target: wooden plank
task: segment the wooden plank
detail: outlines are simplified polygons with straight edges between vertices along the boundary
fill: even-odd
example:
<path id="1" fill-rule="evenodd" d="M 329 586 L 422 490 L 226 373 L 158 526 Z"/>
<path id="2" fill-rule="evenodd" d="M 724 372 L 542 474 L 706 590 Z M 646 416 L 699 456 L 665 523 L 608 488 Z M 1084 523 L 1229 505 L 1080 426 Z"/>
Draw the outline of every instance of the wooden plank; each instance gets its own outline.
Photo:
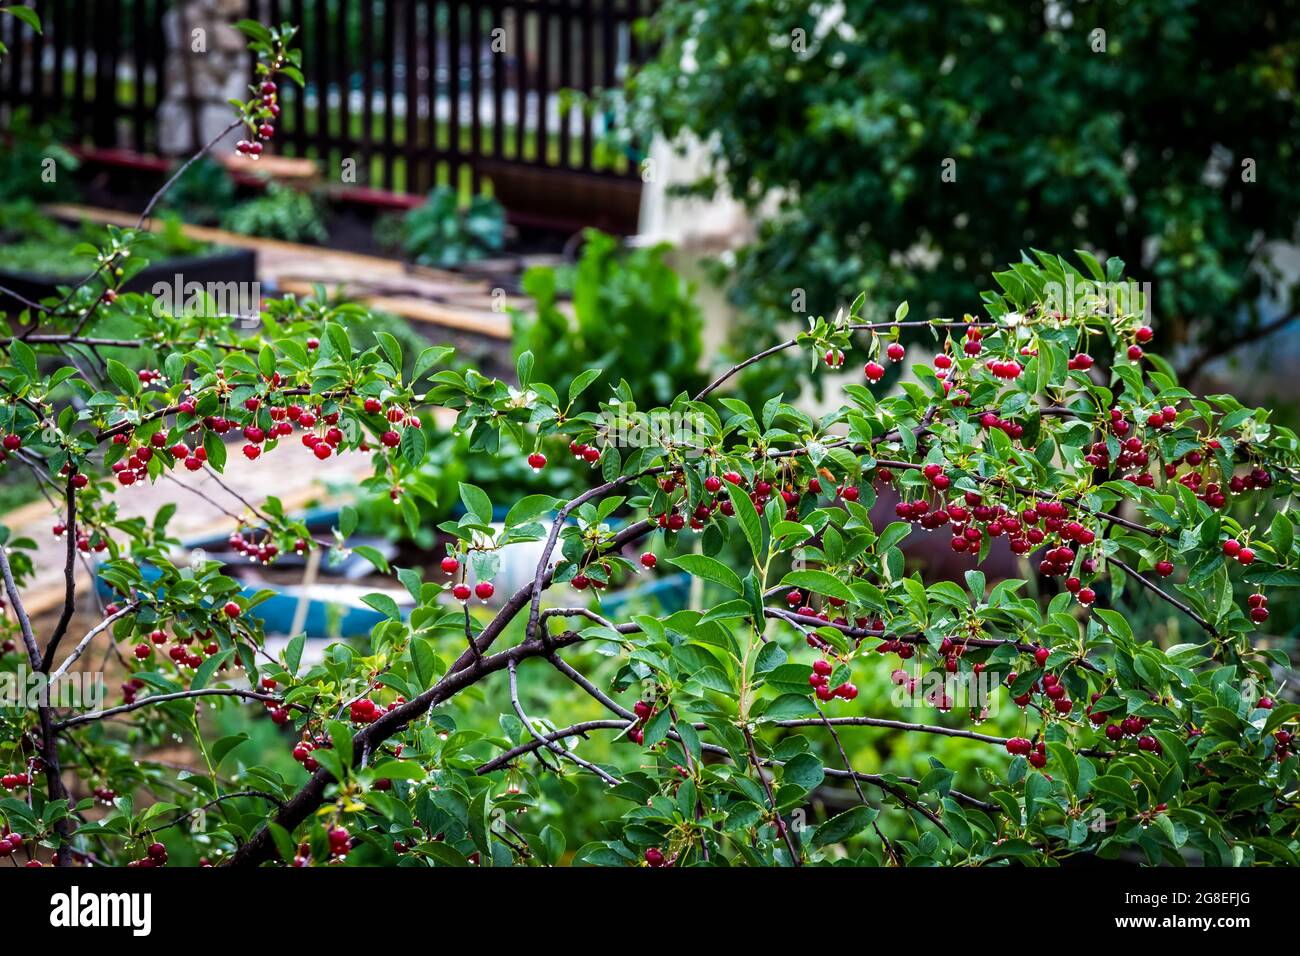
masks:
<path id="1" fill-rule="evenodd" d="M 339 284 L 347 284 L 352 274 L 374 279 L 390 278 L 410 285 L 418 283 L 423 276 L 462 286 L 467 297 L 477 293 L 489 301 L 490 295 L 486 282 L 466 280 L 451 273 L 435 273 L 431 270 L 410 271 L 404 263 L 395 260 L 236 234 L 209 227 L 186 225 L 181 228 L 186 236 L 199 240 L 227 246 L 253 249 L 266 254 L 301 258 L 326 274 L 337 276 Z M 503 341 L 511 339 L 511 322 L 506 314 L 492 311 L 487 305 L 481 309 L 450 306 L 414 295 L 367 295 L 362 287 L 356 291 L 355 298 L 368 303 L 374 309 L 392 312 L 410 320 L 471 333 Z M 43 207 L 48 214 L 58 217 L 129 227 L 135 224 L 135 216 L 117 211 L 69 204 L 54 204 Z M 294 278 L 291 273 L 277 283 L 283 292 L 301 295 L 313 294 L 313 282 Z M 150 228 L 161 229 L 161 223 L 153 222 Z"/>
<path id="2" fill-rule="evenodd" d="M 183 225 L 183 233 L 191 238 L 222 245 L 271 252 L 292 253 L 321 262 L 349 263 L 360 269 L 366 269 L 378 274 L 397 275 L 406 274 L 402 262 L 384 258 L 291 243 L 280 240 L 246 236 L 210 227 Z M 71 219 L 87 219 L 94 222 L 129 227 L 134 226 L 137 216 L 119 211 L 72 204 L 50 204 L 42 207 L 49 215 Z M 149 227 L 155 231 L 164 227 L 160 222 L 152 221 Z"/>

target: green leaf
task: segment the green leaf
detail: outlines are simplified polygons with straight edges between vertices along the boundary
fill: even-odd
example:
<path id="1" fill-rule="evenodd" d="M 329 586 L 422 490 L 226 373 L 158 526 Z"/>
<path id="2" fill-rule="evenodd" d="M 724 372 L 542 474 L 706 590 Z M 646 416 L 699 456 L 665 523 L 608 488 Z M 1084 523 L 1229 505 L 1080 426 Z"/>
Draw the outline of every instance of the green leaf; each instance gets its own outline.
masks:
<path id="1" fill-rule="evenodd" d="M 415 674 L 422 691 L 431 686 L 438 673 L 437 658 L 429 641 L 419 638 L 411 640 L 410 649 Z"/>
<path id="2" fill-rule="evenodd" d="M 524 389 L 528 388 L 531 379 L 531 375 L 535 361 L 533 353 L 526 350 L 520 354 L 517 360 L 516 374 L 520 387 Z"/>
<path id="3" fill-rule="evenodd" d="M 221 738 L 209 747 L 209 756 L 212 761 L 213 767 L 219 767 L 223 760 L 236 748 L 250 739 L 247 733 L 241 733 Z"/>
<path id="4" fill-rule="evenodd" d="M 372 772 L 375 779 L 406 780 L 422 780 L 426 775 L 422 767 L 416 761 L 406 761 L 394 759 L 387 759 L 376 765 Z"/>
<path id="5" fill-rule="evenodd" d="M 216 432 L 209 430 L 204 433 L 203 446 L 207 455 L 207 464 L 218 472 L 223 472 L 227 459 L 227 449 L 225 443 Z"/>
<path id="6" fill-rule="evenodd" d="M 568 402 L 571 406 L 576 400 L 603 372 L 599 369 L 587 369 L 574 378 L 569 387 L 568 394 Z"/>
<path id="7" fill-rule="evenodd" d="M 795 756 L 784 765 L 782 776 L 783 781 L 800 787 L 805 790 L 811 790 L 820 785 L 825 775 L 821 759 L 812 754 L 806 753 Z"/>
<path id="8" fill-rule="evenodd" d="M 109 377 L 122 393 L 131 396 L 137 395 L 140 390 L 140 384 L 138 376 L 119 361 L 109 358 L 106 363 Z"/>
<path id="9" fill-rule="evenodd" d="M 422 580 L 419 572 L 413 569 L 405 568 L 396 568 L 395 571 L 399 580 L 417 603 L 420 601 L 420 593 L 422 586 Z"/>
<path id="10" fill-rule="evenodd" d="M 372 546 L 364 545 L 356 545 L 351 549 L 357 554 L 367 559 L 376 569 L 385 574 L 389 573 L 389 566 L 387 560 L 384 555 Z"/>
<path id="11" fill-rule="evenodd" d="M 762 561 L 762 534 L 761 521 L 755 506 L 748 494 L 732 483 L 726 481 L 725 487 L 732 502 L 736 518 L 755 558 Z"/>
<path id="12" fill-rule="evenodd" d="M 5 11 L 15 16 L 30 26 L 38 33 L 42 33 L 41 22 L 36 11 L 26 6 L 13 6 L 5 8 Z"/>
<path id="13" fill-rule="evenodd" d="M 812 840 L 812 848 L 820 849 L 828 845 L 843 842 L 859 833 L 874 822 L 879 811 L 874 808 L 858 805 L 828 820 L 818 828 Z"/>
<path id="14" fill-rule="evenodd" d="M 441 362 L 455 352 L 454 348 L 447 346 L 433 346 L 423 350 L 417 359 L 413 371 L 412 382 L 418 379 L 435 365 Z"/>
<path id="15" fill-rule="evenodd" d="M 505 527 L 510 528 L 527 522 L 549 512 L 555 507 L 557 500 L 552 496 L 541 494 L 533 494 L 521 498 L 510 508 L 505 520 Z"/>
<path id="16" fill-rule="evenodd" d="M 669 562 L 692 576 L 721 585 L 739 594 L 743 594 L 743 586 L 741 580 L 732 569 L 718 560 L 703 555 L 687 554 L 670 560 Z"/>
<path id="17" fill-rule="evenodd" d="M 362 595 L 362 602 L 383 614 L 392 620 L 400 620 L 401 616 L 400 608 L 391 596 L 378 592 Z"/>
<path id="18" fill-rule="evenodd" d="M 392 334 L 386 331 L 380 331 L 375 334 L 391 366 L 400 374 L 403 368 L 404 360 L 402 350 L 398 341 Z"/>
<path id="19" fill-rule="evenodd" d="M 30 381 L 36 381 L 39 377 L 35 353 L 27 344 L 20 339 L 14 337 L 9 344 L 10 355 L 14 363 L 26 376 Z"/>
<path id="20" fill-rule="evenodd" d="M 492 513 L 492 505 L 489 497 L 483 490 L 474 485 L 460 482 L 459 487 L 460 497 L 467 513 L 471 515 L 478 524 L 487 525 L 491 523 Z"/>
<path id="21" fill-rule="evenodd" d="M 285 660 L 286 668 L 290 674 L 296 676 L 301 662 L 302 653 L 305 645 L 305 634 L 297 634 L 288 642 L 285 652 Z"/>
<path id="22" fill-rule="evenodd" d="M 333 745 L 333 751 L 338 757 L 345 773 L 351 766 L 353 759 L 353 751 L 352 734 L 350 728 L 340 721 L 328 720 L 323 723 Z"/>
<path id="23" fill-rule="evenodd" d="M 268 830 L 271 834 L 277 849 L 284 863 L 288 864 L 292 862 L 296 855 L 297 846 L 289 832 L 281 825 L 272 820 L 267 823 Z"/>
<path id="24" fill-rule="evenodd" d="M 781 585 L 801 588 L 824 596 L 850 601 L 854 600 L 854 593 L 835 576 L 827 572 L 818 570 L 799 570 L 788 573 L 782 580 Z"/>
<path id="25" fill-rule="evenodd" d="M 223 650 L 215 655 L 206 658 L 196 671 L 191 683 L 191 689 L 196 690 L 205 687 L 212 676 L 220 666 L 230 659 L 234 652 L 234 647 Z"/>
<path id="26" fill-rule="evenodd" d="M 405 461 L 413 468 L 417 468 L 424 459 L 427 449 L 427 441 L 422 428 L 406 427 L 403 431 L 400 443 L 400 450 Z"/>

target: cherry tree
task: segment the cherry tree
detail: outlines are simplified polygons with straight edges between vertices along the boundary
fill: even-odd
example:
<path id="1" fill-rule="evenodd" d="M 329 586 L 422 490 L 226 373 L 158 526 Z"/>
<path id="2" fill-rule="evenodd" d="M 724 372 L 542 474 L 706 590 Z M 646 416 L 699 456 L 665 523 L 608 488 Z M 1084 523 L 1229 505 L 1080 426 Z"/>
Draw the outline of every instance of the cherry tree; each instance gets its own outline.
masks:
<path id="1" fill-rule="evenodd" d="M 23 609 L 33 542 L 11 539 L 0 553 L 8 606 L 4 663 L 60 680 L 93 648 L 109 649 L 129 674 L 120 704 L 3 711 L 3 854 L 32 860 L 39 844 L 58 862 L 161 866 L 204 817 L 203 851 L 211 864 L 531 864 L 558 860 L 557 832 L 528 824 L 542 777 L 581 775 L 598 780 L 608 839 L 578 848 L 577 861 L 597 865 L 1032 863 L 1134 850 L 1153 863 L 1194 852 L 1214 864 L 1297 861 L 1295 706 L 1276 699 L 1285 654 L 1255 642 L 1275 590 L 1300 584 L 1290 508 L 1300 455 L 1295 434 L 1226 395 L 1194 396 L 1153 353 L 1139 300 L 1120 307 L 1105 294 L 1063 312 L 1053 290 L 1123 283 L 1123 262 L 1036 254 L 999 274 L 977 317 L 862 322 L 863 300 L 725 371 L 699 392 L 654 409 L 591 369 L 562 394 L 534 378 L 528 353 L 510 383 L 452 365 L 453 349 L 433 345 L 408 364 L 392 335 L 357 342 L 347 327 L 359 308 L 286 298 L 268 302 L 254 330 L 225 317 L 167 313 L 121 285 L 144 264 L 133 249 L 166 185 L 130 230 L 112 230 L 92 275 L 57 298 L 27 304 L 27 323 L 3 342 L 6 467 L 29 469 L 59 508 L 54 530 L 66 540 L 66 595 L 56 624 L 41 634 Z M 463 516 L 439 525 L 452 541 L 432 581 L 351 540 L 351 519 L 320 539 L 276 501 L 245 502 L 234 543 L 257 561 L 314 549 L 361 554 L 411 593 L 409 612 L 379 592 L 367 600 L 384 617 L 362 650 L 340 642 L 306 666 L 302 634 L 271 655 L 253 599 L 212 560 L 176 568 L 164 510 L 152 522 L 123 516 L 117 504 L 137 486 L 196 471 L 220 480 L 232 452 L 250 468 L 298 467 L 342 454 L 369 456 L 374 473 L 361 484 L 407 512 L 433 492 L 420 468 L 429 450 L 421 415 L 449 408 L 474 449 L 523 456 L 538 471 L 567 450 L 591 475 L 587 489 L 566 501 L 535 493 L 507 503 L 463 483 Z M 856 769 L 844 739 L 864 727 L 952 738 L 997 757 L 974 795 L 937 759 L 923 778 Z M 775 395 L 757 409 L 726 394 L 737 372 L 788 350 L 837 370 L 859 355 L 865 366 L 832 412 L 816 417 Z M 291 28 L 242 24 L 260 58 L 256 80 L 231 127 L 246 129 L 237 151 L 252 161 L 275 132 L 278 81 L 298 79 Z M 236 784 L 212 770 L 244 737 L 213 738 L 206 708 L 243 709 L 277 725 L 300 771 L 247 766 Z M 614 614 L 610 594 L 671 568 L 699 581 L 697 606 L 671 613 Z M 550 668 L 608 715 L 570 724 L 563 713 L 530 714 L 518 676 L 527 668 Z M 920 719 L 862 711 L 858 683 L 882 654 L 897 661 L 892 683 L 913 695 Z M 93 628 L 74 636 L 78 564 L 92 554 L 115 597 Z M 1117 609 L 1139 602 L 1166 606 L 1195 636 L 1171 647 L 1150 641 Z M 962 584 L 907 565 L 903 545 L 933 535 L 966 566 Z M 177 735 L 203 756 L 208 774 L 156 774 L 146 754 Z M 494 593 L 504 548 L 541 545 L 531 581 L 506 596 Z M 499 710 L 501 737 L 458 733 L 447 704 L 459 698 Z M 853 805 L 831 815 L 813 814 L 811 794 L 829 781 L 852 789 Z M 580 743 L 600 733 L 623 741 L 627 759 L 588 760 Z M 983 569 L 993 551 L 1017 555 L 1026 577 L 989 581 Z M 992 707 L 1016 708 L 1018 735 L 1002 738 L 979 728 Z M 653 443 L 620 440 L 663 419 L 691 423 Z M 588 648 L 618 667 L 600 682 L 578 668 Z M 909 356 L 902 329 L 932 332 L 934 355 Z M 573 411 L 580 394 L 608 387 L 601 413 Z M 98 322 L 136 328 L 133 338 L 97 337 Z M 911 372 L 896 389 L 881 387 L 889 364 Z M 873 507 L 884 490 L 899 499 L 892 520 Z"/>

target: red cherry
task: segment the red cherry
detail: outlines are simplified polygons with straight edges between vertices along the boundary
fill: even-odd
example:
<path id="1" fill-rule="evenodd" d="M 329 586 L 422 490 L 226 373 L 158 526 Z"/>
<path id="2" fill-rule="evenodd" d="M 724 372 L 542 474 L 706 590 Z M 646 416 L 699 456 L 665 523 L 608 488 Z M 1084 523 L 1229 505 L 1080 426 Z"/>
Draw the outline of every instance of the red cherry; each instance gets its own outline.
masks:
<path id="1" fill-rule="evenodd" d="M 652 569 L 656 567 L 657 562 L 657 558 L 655 554 L 651 552 L 645 552 L 640 557 L 640 562 L 646 569 Z"/>
<path id="2" fill-rule="evenodd" d="M 465 602 L 470 598 L 472 592 L 468 585 L 462 583 L 456 585 L 452 591 L 453 595 L 458 601 Z"/>
<path id="3" fill-rule="evenodd" d="M 380 440 L 383 445 L 390 448 L 395 447 L 400 444 L 401 437 L 396 431 L 388 430 L 381 435 Z"/>
<path id="4" fill-rule="evenodd" d="M 864 367 L 864 373 L 867 379 L 873 383 L 878 382 L 885 375 L 885 368 L 875 361 L 870 361 Z"/>
<path id="5" fill-rule="evenodd" d="M 485 602 L 493 596 L 495 589 L 494 585 L 490 582 L 484 582 L 479 582 L 475 587 L 475 594 L 480 600 Z"/>
<path id="6" fill-rule="evenodd" d="M 445 573 L 450 575 L 456 573 L 460 567 L 460 563 L 458 559 L 451 556 L 447 556 L 442 559 L 440 566 Z"/>
<path id="7" fill-rule="evenodd" d="M 534 452 L 528 456 L 527 462 L 534 472 L 539 472 L 546 466 L 547 462 L 545 455 L 539 452 Z"/>
<path id="8" fill-rule="evenodd" d="M 238 618 L 241 613 L 241 608 L 239 604 L 233 601 L 231 601 L 224 604 L 223 611 L 228 618 L 233 619 Z"/>
<path id="9" fill-rule="evenodd" d="M 902 361 L 905 356 L 905 349 L 903 345 L 897 342 L 893 342 L 887 346 L 886 353 L 889 360 L 896 363 Z"/>

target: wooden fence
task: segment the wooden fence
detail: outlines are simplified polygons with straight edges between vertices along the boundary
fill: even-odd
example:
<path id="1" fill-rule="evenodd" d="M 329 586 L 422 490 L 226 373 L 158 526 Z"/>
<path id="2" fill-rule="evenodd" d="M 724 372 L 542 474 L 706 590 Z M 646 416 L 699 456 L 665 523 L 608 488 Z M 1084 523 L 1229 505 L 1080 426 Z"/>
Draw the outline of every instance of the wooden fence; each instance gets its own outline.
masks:
<path id="1" fill-rule="evenodd" d="M 278 151 L 316 160 L 326 179 L 395 193 L 422 194 L 439 182 L 477 193 L 486 181 L 513 213 L 568 226 L 599 221 L 601 207 L 625 219 L 639 194 L 638 154 L 631 148 L 610 146 L 611 117 L 593 106 L 600 91 L 613 87 L 646 53 L 634 22 L 649 14 L 654 0 L 247 0 L 247 16 L 267 22 L 298 23 L 306 86 L 284 85 Z M 12 51 L 0 68 L 0 112 L 26 107 L 36 120 L 56 119 L 69 141 L 85 146 L 149 153 L 157 151 L 157 108 L 167 90 L 162 24 L 170 0 L 27 0 L 41 15 L 45 33 L 37 35 L 14 18 L 0 18 L 0 36 Z M 563 210 L 575 204 L 591 208 L 566 218 Z M 567 91 L 586 95 L 585 109 Z"/>

